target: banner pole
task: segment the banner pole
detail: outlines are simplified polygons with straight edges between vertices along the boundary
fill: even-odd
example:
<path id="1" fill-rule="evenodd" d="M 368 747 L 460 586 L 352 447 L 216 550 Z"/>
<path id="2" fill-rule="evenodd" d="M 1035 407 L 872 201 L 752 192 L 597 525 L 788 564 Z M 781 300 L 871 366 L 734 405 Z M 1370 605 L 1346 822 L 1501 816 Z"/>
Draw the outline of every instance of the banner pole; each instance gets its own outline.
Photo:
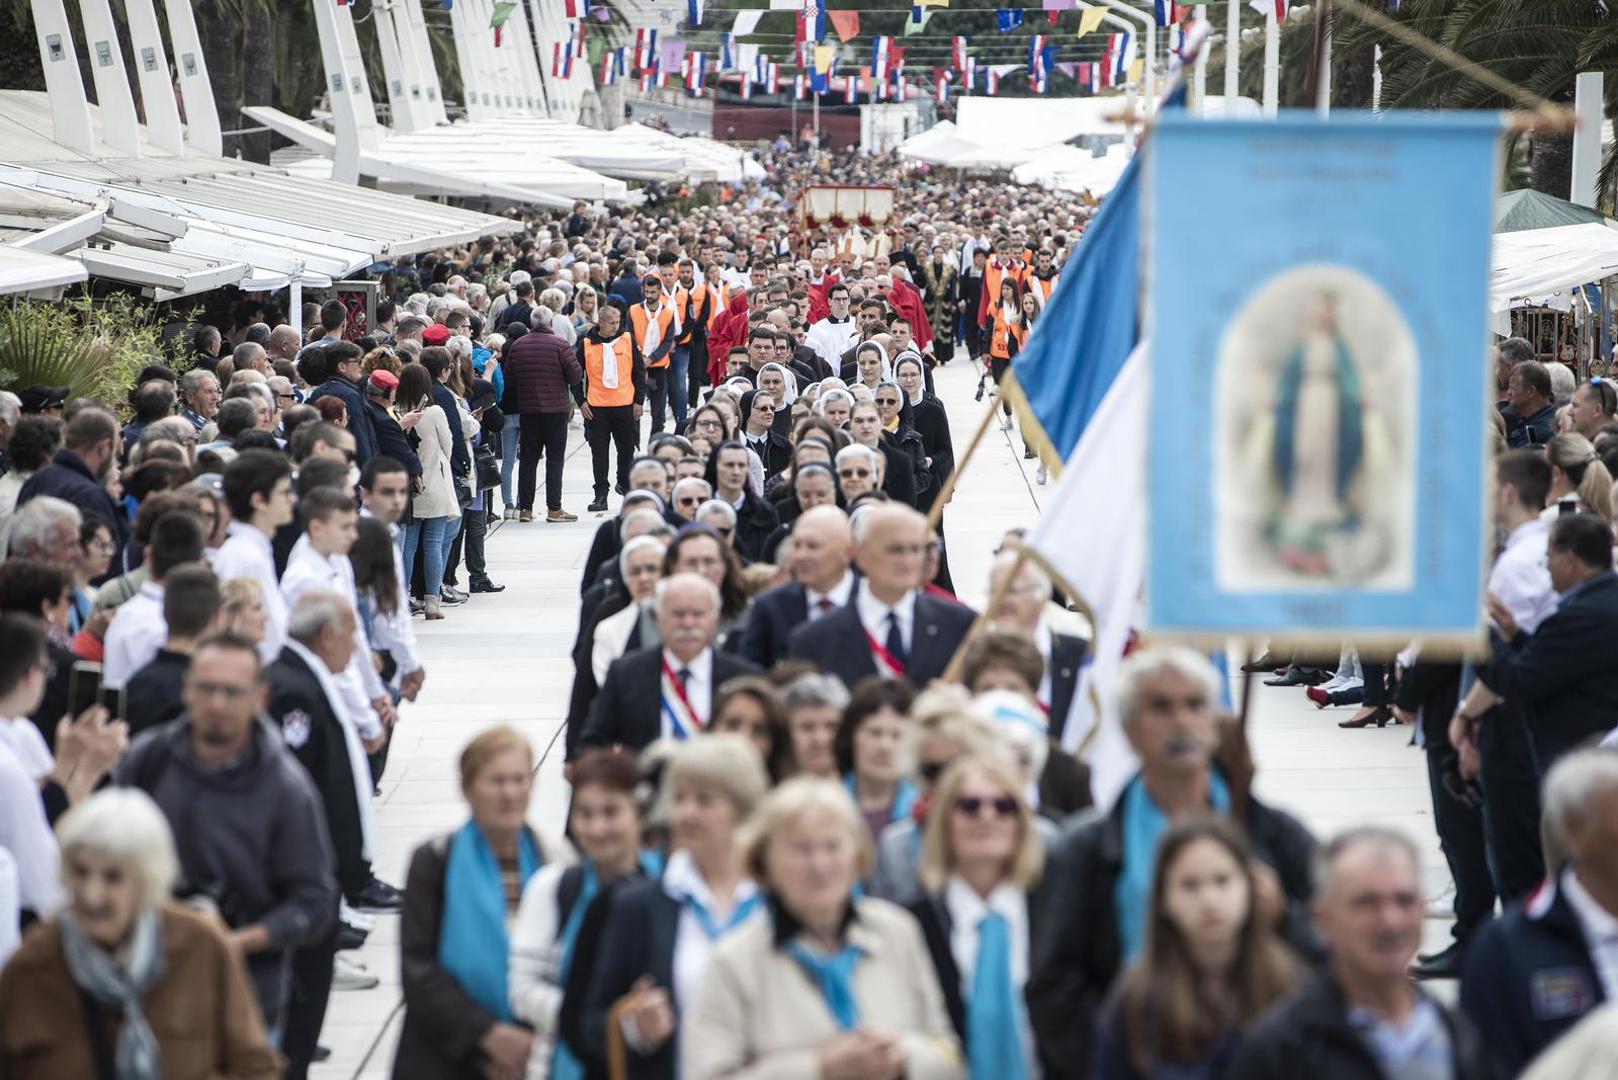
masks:
<path id="1" fill-rule="evenodd" d="M 1000 396 L 996 395 L 962 456 L 957 459 L 955 466 L 933 503 L 927 515 L 927 525 L 929 532 L 936 529 L 942 516 L 944 507 L 951 498 L 960 478 L 985 436 L 1001 404 Z"/>
<path id="2" fill-rule="evenodd" d="M 955 683 L 959 681 L 961 669 L 964 665 L 967 649 L 991 619 L 993 613 L 1007 594 L 1029 557 L 1027 548 L 1019 542 L 1015 560 L 1008 574 L 992 591 L 988 602 L 983 611 L 979 612 L 952 656 L 950 661 L 940 678 L 944 683 Z"/>

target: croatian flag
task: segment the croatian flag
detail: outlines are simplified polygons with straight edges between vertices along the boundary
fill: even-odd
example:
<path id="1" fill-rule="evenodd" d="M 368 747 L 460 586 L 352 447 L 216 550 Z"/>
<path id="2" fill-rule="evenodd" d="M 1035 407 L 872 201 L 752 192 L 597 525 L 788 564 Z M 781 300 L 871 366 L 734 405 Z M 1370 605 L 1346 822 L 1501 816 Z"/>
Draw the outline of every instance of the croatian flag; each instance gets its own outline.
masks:
<path id="1" fill-rule="evenodd" d="M 1262 15 L 1268 18 L 1272 13 L 1278 22 L 1285 22 L 1289 10 L 1287 0 L 1249 0 L 1249 5 Z M 1389 11 L 1397 11 L 1397 0 L 1390 0 Z"/>
<path id="2" fill-rule="evenodd" d="M 967 57 L 964 65 L 963 92 L 976 92 L 978 81 L 978 72 L 976 58 Z"/>
<path id="3" fill-rule="evenodd" d="M 591 8 L 590 0 L 565 0 L 565 16 L 569 19 L 581 19 L 588 16 Z"/>
<path id="4" fill-rule="evenodd" d="M 1046 93 L 1048 86 L 1048 74 L 1041 64 L 1030 77 L 1031 87 L 1034 93 L 1041 94 Z"/>
<path id="5" fill-rule="evenodd" d="M 602 55 L 602 64 L 599 82 L 603 86 L 613 84 L 616 80 L 616 52 L 607 52 Z"/>
<path id="6" fill-rule="evenodd" d="M 586 42 L 587 24 L 581 19 L 576 25 L 576 44 L 575 55 L 583 57 L 586 52 Z"/>
<path id="7" fill-rule="evenodd" d="M 800 25 L 797 32 L 798 39 L 812 41 L 818 44 L 823 42 L 826 34 L 827 18 L 823 0 L 804 0 L 799 19 Z"/>
<path id="8" fill-rule="evenodd" d="M 935 91 L 936 101 L 940 104 L 947 104 L 949 100 L 949 81 L 948 77 L 944 72 L 940 71 L 936 76 L 935 83 Z"/>
<path id="9" fill-rule="evenodd" d="M 952 38 L 951 51 L 952 63 L 955 70 L 964 72 L 967 67 L 967 53 L 968 39 L 963 36 L 956 36 Z"/>
<path id="10" fill-rule="evenodd" d="M 695 52 L 690 54 L 687 68 L 686 89 L 695 96 L 702 96 L 706 71 L 706 58 L 703 52 Z"/>
<path id="11" fill-rule="evenodd" d="M 746 101 L 751 99 L 753 81 L 750 73 L 743 71 L 740 76 L 740 85 L 739 92 L 742 100 Z"/>
<path id="12" fill-rule="evenodd" d="M 855 104 L 857 97 L 857 82 L 859 76 L 851 73 L 845 80 L 845 103 L 850 104 Z"/>
<path id="13" fill-rule="evenodd" d="M 754 57 L 754 65 L 753 80 L 758 83 L 762 84 L 767 82 L 769 62 L 766 55 L 759 53 Z"/>
<path id="14" fill-rule="evenodd" d="M 719 66 L 720 71 L 736 68 L 734 51 L 735 41 L 735 35 L 729 32 L 721 34 Z"/>
<path id="15" fill-rule="evenodd" d="M 658 32 L 655 28 L 637 30 L 636 53 L 635 65 L 637 69 L 644 70 L 653 67 L 658 55 Z"/>
<path id="16" fill-rule="evenodd" d="M 780 71 L 779 64 L 771 61 L 767 66 L 767 80 L 768 92 L 772 95 L 778 94 L 780 89 Z"/>
<path id="17" fill-rule="evenodd" d="M 1087 72 L 1085 80 L 1091 94 L 1097 94 L 1101 88 L 1101 65 L 1095 62 L 1086 63 Z"/>
<path id="18" fill-rule="evenodd" d="M 703 0 L 687 0 L 687 23 L 689 27 L 699 27 L 703 18 Z"/>
<path id="19" fill-rule="evenodd" d="M 561 64 L 562 46 L 560 42 L 553 42 L 552 73 L 552 78 L 557 78 L 561 77 Z"/>
<path id="20" fill-rule="evenodd" d="M 1179 4 L 1172 0 L 1155 0 L 1155 7 L 1156 25 L 1161 26 L 1167 26 L 1178 22 L 1180 18 Z"/>
<path id="21" fill-rule="evenodd" d="M 1123 43 L 1117 60 L 1116 79 L 1120 82 L 1125 81 L 1136 55 L 1137 44 L 1134 35 L 1130 33 L 1122 33 Z"/>
<path id="22" fill-rule="evenodd" d="M 561 77 L 565 79 L 571 79 L 573 72 L 573 63 L 575 55 L 574 43 L 570 40 L 564 45 Z"/>
<path id="23" fill-rule="evenodd" d="M 999 74 L 992 67 L 988 69 L 986 84 L 986 94 L 990 96 L 994 96 L 998 94 Z"/>
<path id="24" fill-rule="evenodd" d="M 908 88 L 908 82 L 902 78 L 902 65 L 891 73 L 891 79 L 893 86 L 894 96 L 901 102 L 907 100 Z"/>
<path id="25" fill-rule="evenodd" d="M 1029 37 L 1026 63 L 1028 72 L 1031 77 L 1035 75 L 1042 61 L 1045 40 L 1045 35 L 1036 34 Z"/>
<path id="26" fill-rule="evenodd" d="M 793 94 L 794 100 L 801 101 L 806 99 L 807 95 L 807 88 L 805 76 L 801 73 L 794 76 L 793 85 Z"/>
<path id="27" fill-rule="evenodd" d="M 873 40 L 871 71 L 872 76 L 879 81 L 887 76 L 889 61 L 890 38 L 886 36 L 876 36 Z"/>

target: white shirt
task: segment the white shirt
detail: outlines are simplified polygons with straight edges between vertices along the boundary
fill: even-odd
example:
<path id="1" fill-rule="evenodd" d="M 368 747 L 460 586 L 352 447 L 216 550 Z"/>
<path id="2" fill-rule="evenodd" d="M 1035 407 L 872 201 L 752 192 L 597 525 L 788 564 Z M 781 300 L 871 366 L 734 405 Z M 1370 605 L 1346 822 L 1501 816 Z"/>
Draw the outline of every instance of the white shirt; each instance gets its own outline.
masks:
<path id="1" fill-rule="evenodd" d="M 805 585 L 805 592 L 808 609 L 808 621 L 812 622 L 824 615 L 847 605 L 854 588 L 855 578 L 851 571 L 846 570 L 842 578 L 829 592 L 819 593 Z M 818 609 L 822 600 L 830 601 L 832 607 L 824 611 Z"/>
<path id="2" fill-rule="evenodd" d="M 1012 987 L 1019 1005 L 1029 972 L 1029 925 L 1026 893 L 1009 884 L 1002 883 L 994 889 L 986 900 L 957 875 L 951 875 L 945 887 L 943 901 L 951 920 L 950 947 L 961 980 L 960 991 L 964 1003 L 970 997 L 979 945 L 979 923 L 991 913 L 1001 916 L 1007 923 Z M 1041 1076 L 1026 1008 L 1018 1007 L 1018 1025 L 1027 1075 L 1032 1079 Z"/>
<path id="3" fill-rule="evenodd" d="M 642 604 L 632 603 L 597 623 L 592 637 L 592 670 L 598 687 L 605 682 L 607 671 L 613 662 L 625 655 L 628 641 L 637 626 L 645 608 Z"/>
<path id="4" fill-rule="evenodd" d="M 1053 635 L 1048 622 L 1042 615 L 1033 633 L 1033 642 L 1044 661 L 1044 671 L 1036 695 L 1037 701 L 1048 709 L 1052 701 L 1052 659 Z"/>
<path id="5" fill-rule="evenodd" d="M 163 615 L 163 586 L 147 580 L 135 595 L 117 608 L 106 632 L 102 665 L 102 681 L 104 686 L 115 689 L 123 687 L 132 675 L 154 659 L 167 636 L 166 622 Z"/>
<path id="6" fill-rule="evenodd" d="M 1489 574 L 1487 590 L 1501 601 L 1522 631 L 1531 634 L 1557 607 L 1558 599 L 1551 585 L 1547 562 L 1548 526 L 1544 521 L 1535 519 L 1521 524 L 1510 533 Z"/>
<path id="7" fill-rule="evenodd" d="M 66 900 L 58 878 L 59 854 L 55 838 L 48 822 L 37 781 L 29 777 L 6 742 L 0 745 L 0 847 L 9 852 L 17 867 L 17 894 L 21 908 L 32 910 L 43 919 L 54 913 Z"/>
<path id="8" fill-rule="evenodd" d="M 372 620 L 373 645 L 377 650 L 386 651 L 391 655 L 400 676 L 408 675 L 420 669 L 422 664 L 416 652 L 417 641 L 410 615 L 409 577 L 405 572 L 399 538 L 399 527 L 395 524 L 387 526 L 394 541 L 394 559 L 398 595 L 392 615 L 376 610 Z M 375 516 L 362 509 L 361 513 L 366 516 Z"/>
<path id="9" fill-rule="evenodd" d="M 257 581 L 263 594 L 262 600 L 266 620 L 264 641 L 259 646 L 260 659 L 267 665 L 277 657 L 286 638 L 289 613 L 276 575 L 271 539 L 252 525 L 234 520 L 227 526 L 227 539 L 220 549 L 214 566 L 221 581 L 245 578 Z"/>
<path id="10" fill-rule="evenodd" d="M 371 661 L 370 646 L 358 617 L 357 593 L 351 563 L 346 556 L 326 556 L 316 551 L 306 533 L 298 539 L 291 551 L 281 583 L 281 590 L 289 612 L 303 594 L 313 590 L 328 590 L 344 597 L 356 614 L 354 629 L 355 649 L 346 668 L 333 678 L 343 710 L 366 739 L 374 739 L 382 733 L 382 725 L 371 702 L 387 693 Z"/>
<path id="11" fill-rule="evenodd" d="M 805 335 L 804 344 L 814 350 L 832 369 L 835 375 L 841 363 L 841 355 L 856 343 L 859 332 L 856 320 L 852 315 L 840 321 L 835 321 L 829 316 L 811 325 Z"/>
<path id="12" fill-rule="evenodd" d="M 0 718 L 0 742 L 9 747 L 24 770 L 36 782 L 51 772 L 54 767 L 54 758 L 40 730 L 32 720 L 25 718 Z"/>
<path id="13" fill-rule="evenodd" d="M 914 633 L 915 591 L 910 589 L 892 609 L 872 595 L 868 580 L 862 579 L 856 592 L 855 601 L 860 620 L 866 630 L 878 644 L 886 645 L 888 633 L 888 619 L 890 612 L 897 614 L 900 633 L 905 645 L 906 657 L 913 651 Z"/>
<path id="14" fill-rule="evenodd" d="M 1569 866 L 1561 875 L 1560 884 L 1579 924 L 1607 1001 L 1618 1001 L 1618 918 L 1606 910 L 1580 883 L 1573 868 Z"/>
<path id="15" fill-rule="evenodd" d="M 299 642 L 289 638 L 285 647 L 299 657 L 313 672 L 329 706 L 336 715 L 342 728 L 345 745 L 353 779 L 362 832 L 362 855 L 368 860 L 376 857 L 374 829 L 374 783 L 370 773 L 368 758 L 356 726 L 345 711 L 340 692 L 326 663 Z"/>
<path id="16" fill-rule="evenodd" d="M 685 683 L 686 694 L 699 725 L 705 729 L 711 714 L 713 682 L 713 649 L 708 647 L 688 664 L 684 664 L 667 649 L 662 650 L 663 662 L 676 674 L 684 667 L 689 673 Z M 665 716 L 663 720 L 662 737 L 671 738 L 673 734 Z"/>
<path id="17" fill-rule="evenodd" d="M 20 902 L 18 868 L 14 859 L 6 848 L 0 847 L 0 966 L 1 968 L 20 944 Z"/>
<path id="18" fill-rule="evenodd" d="M 715 942 L 709 936 L 689 906 L 683 904 L 677 924 L 672 965 L 674 1001 L 677 1009 L 689 1008 L 694 1001 Z M 668 895 L 678 900 L 690 895 L 708 909 L 715 923 L 723 926 L 736 906 L 745 902 L 760 891 L 752 881 L 744 878 L 738 881 L 732 895 L 732 908 L 722 912 L 717 910 L 713 895 L 688 852 L 679 849 L 670 856 L 662 878 L 662 886 Z M 726 932 L 726 936 L 757 918 L 766 917 L 764 905 L 759 902 L 739 925 Z"/>

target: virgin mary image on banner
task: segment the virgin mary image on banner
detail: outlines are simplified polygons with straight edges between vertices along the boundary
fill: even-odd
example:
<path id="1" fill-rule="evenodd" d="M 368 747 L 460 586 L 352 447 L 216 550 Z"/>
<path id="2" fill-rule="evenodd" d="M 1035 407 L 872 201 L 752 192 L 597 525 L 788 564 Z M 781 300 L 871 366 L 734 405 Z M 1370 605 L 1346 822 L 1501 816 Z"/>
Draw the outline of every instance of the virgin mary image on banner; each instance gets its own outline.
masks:
<path id="1" fill-rule="evenodd" d="M 1292 270 L 1263 284 L 1230 322 L 1219 344 L 1214 425 L 1216 581 L 1230 591 L 1281 591 L 1347 588 L 1396 591 L 1409 588 L 1413 577 L 1417 448 L 1413 427 L 1419 362 L 1414 338 L 1399 308 L 1375 282 L 1348 268 L 1316 265 Z"/>

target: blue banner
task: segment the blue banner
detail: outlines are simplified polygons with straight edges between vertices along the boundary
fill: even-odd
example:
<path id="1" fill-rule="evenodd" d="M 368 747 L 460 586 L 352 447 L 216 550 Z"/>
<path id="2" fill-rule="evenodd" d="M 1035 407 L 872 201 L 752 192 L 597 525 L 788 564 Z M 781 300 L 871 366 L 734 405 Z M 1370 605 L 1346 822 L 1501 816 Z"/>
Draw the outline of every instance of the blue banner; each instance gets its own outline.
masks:
<path id="1" fill-rule="evenodd" d="M 1448 640 L 1456 646 L 1478 639 L 1486 558 L 1487 285 L 1500 127 L 1496 114 L 1458 113 L 1317 116 L 1299 113 L 1271 121 L 1205 122 L 1166 112 L 1158 121 L 1147 166 L 1148 273 L 1146 335 L 1151 341 L 1151 400 L 1148 424 L 1148 626 L 1165 634 L 1270 636 L 1290 642 Z"/>

